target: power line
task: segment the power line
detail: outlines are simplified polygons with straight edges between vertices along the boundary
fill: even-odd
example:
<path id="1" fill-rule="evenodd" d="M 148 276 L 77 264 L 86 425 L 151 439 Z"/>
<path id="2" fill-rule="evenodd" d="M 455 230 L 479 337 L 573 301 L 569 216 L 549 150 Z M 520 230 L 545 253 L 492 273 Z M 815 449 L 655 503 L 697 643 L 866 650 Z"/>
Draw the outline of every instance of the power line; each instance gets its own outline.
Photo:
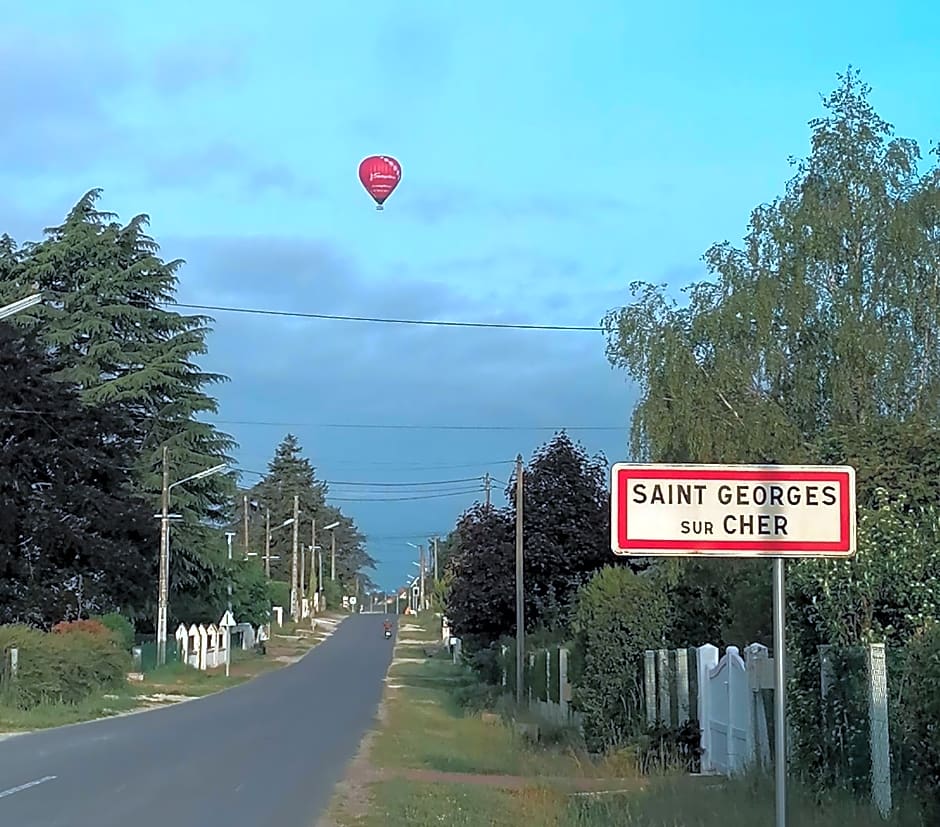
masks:
<path id="1" fill-rule="evenodd" d="M 372 429 L 378 430 L 457 431 L 487 431 L 502 432 L 525 431 L 624 431 L 627 425 L 459 425 L 432 423 L 330 423 L 292 422 L 257 420 L 237 420 L 213 419 L 211 420 L 188 420 L 210 425 L 237 425 L 288 428 L 311 428 L 365 430 Z M 30 415 L 53 414 L 57 411 L 44 411 L 20 408 L 0 409 L 0 413 Z M 174 418 L 142 415 L 137 417 L 146 421 L 171 423 L 181 421 Z M 510 461 L 500 460 L 498 464 L 510 463 Z M 478 467 L 475 463 L 472 467 Z"/>
<path id="2" fill-rule="evenodd" d="M 444 320 L 408 319 L 385 317 L 376 317 L 277 310 L 167 302 L 160 302 L 163 306 L 215 312 L 222 312 L 266 316 L 314 319 L 321 320 L 439 327 L 552 331 L 579 332 L 604 332 L 601 326 L 483 322 Z"/>
<path id="3" fill-rule="evenodd" d="M 353 481 L 317 480 L 316 482 L 332 486 L 379 487 L 408 488 L 451 485 L 472 482 L 482 482 L 482 477 L 470 477 L 444 480 L 431 480 L 407 482 L 399 481 Z M 238 467 L 233 470 L 266 478 L 267 473 Z"/>
<path id="4" fill-rule="evenodd" d="M 462 496 L 475 493 L 479 493 L 483 489 L 476 488 L 457 491 L 399 497 L 380 497 L 370 498 L 348 497 L 339 497 L 327 496 L 328 502 L 356 502 L 360 503 L 377 502 L 398 502 L 444 498 L 456 496 Z"/>
<path id="5" fill-rule="evenodd" d="M 207 424 L 226 425 L 242 425 L 289 428 L 312 428 L 364 430 L 368 429 L 385 430 L 494 431 L 621 431 L 626 429 L 625 425 L 461 425 L 408 423 L 394 424 L 372 423 L 319 423 L 260 421 L 248 420 L 227 420 L 217 419 Z"/>

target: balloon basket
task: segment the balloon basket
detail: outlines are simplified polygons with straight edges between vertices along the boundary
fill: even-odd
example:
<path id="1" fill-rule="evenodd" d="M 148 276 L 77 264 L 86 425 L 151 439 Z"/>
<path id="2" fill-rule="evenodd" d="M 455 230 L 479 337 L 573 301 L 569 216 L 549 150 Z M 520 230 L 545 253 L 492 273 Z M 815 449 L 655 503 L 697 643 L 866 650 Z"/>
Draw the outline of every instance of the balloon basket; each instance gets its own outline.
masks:
<path id="1" fill-rule="evenodd" d="M 385 208 L 381 205 L 377 205 L 376 208 L 377 211 L 383 211 L 384 209 Z"/>

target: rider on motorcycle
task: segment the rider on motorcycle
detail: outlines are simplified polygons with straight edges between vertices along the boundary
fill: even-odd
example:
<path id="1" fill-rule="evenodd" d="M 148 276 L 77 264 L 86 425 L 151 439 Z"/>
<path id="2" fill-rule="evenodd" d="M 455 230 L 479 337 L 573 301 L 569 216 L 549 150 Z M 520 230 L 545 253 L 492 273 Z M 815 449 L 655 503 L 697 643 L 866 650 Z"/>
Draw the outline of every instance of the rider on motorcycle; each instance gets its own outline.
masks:
<path id="1" fill-rule="evenodd" d="M 391 622 L 389 620 L 385 620 L 384 623 L 384 629 L 385 633 L 387 633 L 391 632 L 392 626 Z"/>

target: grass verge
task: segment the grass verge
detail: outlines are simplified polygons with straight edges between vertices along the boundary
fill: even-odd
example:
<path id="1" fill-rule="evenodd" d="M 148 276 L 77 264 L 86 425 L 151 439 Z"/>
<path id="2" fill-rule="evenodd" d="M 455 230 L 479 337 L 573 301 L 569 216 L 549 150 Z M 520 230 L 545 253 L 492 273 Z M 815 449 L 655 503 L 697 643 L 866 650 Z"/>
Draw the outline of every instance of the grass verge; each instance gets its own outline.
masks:
<path id="1" fill-rule="evenodd" d="M 19 733 L 94 720 L 140 710 L 156 708 L 207 695 L 235 686 L 266 672 L 292 664 L 327 637 L 343 615 L 325 615 L 330 624 L 315 631 L 288 622 L 275 631 L 264 656 L 252 652 L 234 651 L 228 678 L 223 667 L 203 671 L 178 663 L 170 664 L 147 673 L 141 681 L 103 690 L 76 704 L 43 704 L 28 710 L 0 704 L 0 734 Z"/>
<path id="2" fill-rule="evenodd" d="M 368 738 L 367 752 L 355 762 L 320 827 L 420 827 L 445 824 L 455 827 L 496 827 L 523 824 L 539 827 L 748 827 L 773 824 L 773 784 L 765 778 L 738 780 L 680 776 L 640 779 L 631 752 L 599 759 L 589 757 L 573 742 L 545 746 L 530 743 L 498 716 L 467 713 L 456 700 L 459 695 L 473 692 L 475 678 L 443 656 L 425 657 L 436 644 L 435 621 L 402 620 L 380 717 L 382 727 Z M 792 786 L 788 822 L 807 827 L 924 827 L 919 817 L 906 806 L 885 822 L 867 804 L 836 796 L 822 802 Z"/>

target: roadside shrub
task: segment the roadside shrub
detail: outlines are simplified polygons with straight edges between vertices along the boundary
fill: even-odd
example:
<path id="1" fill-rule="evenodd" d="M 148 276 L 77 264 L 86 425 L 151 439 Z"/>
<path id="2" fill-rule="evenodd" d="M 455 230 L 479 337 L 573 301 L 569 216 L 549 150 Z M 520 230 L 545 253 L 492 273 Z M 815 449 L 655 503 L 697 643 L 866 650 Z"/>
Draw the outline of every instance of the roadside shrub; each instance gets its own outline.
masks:
<path id="1" fill-rule="evenodd" d="M 290 606 L 290 584 L 282 581 L 272 580 L 268 586 L 268 592 L 270 601 L 272 606 L 280 606 L 284 608 L 285 613 L 289 612 Z"/>
<path id="2" fill-rule="evenodd" d="M 134 647 L 136 634 L 134 625 L 128 618 L 117 612 L 114 612 L 91 618 L 100 623 L 112 632 L 118 642 L 118 645 L 124 650 L 129 651 Z"/>
<path id="3" fill-rule="evenodd" d="M 575 612 L 575 639 L 577 655 L 574 659 L 575 706 L 584 715 L 584 733 L 588 748 L 596 752 L 623 744 L 629 737 L 645 730 L 642 711 L 642 692 L 639 676 L 639 668 L 644 650 L 659 645 L 666 630 L 669 605 L 665 593 L 656 582 L 625 567 L 604 567 L 579 591 Z"/>
<path id="4" fill-rule="evenodd" d="M 928 823 L 940 823 L 940 717 L 940 657 L 940 623 L 931 623 L 908 644 L 906 668 L 908 687 L 901 714 L 906 756 L 915 783 L 923 795 Z"/>
<path id="5" fill-rule="evenodd" d="M 18 668 L 15 680 L 9 675 L 4 682 L 4 702 L 22 709 L 30 709 L 41 704 L 75 704 L 84 700 L 96 691 L 122 683 L 130 666 L 130 656 L 120 648 L 112 631 L 100 623 L 93 621 L 78 621 L 74 623 L 57 624 L 53 633 L 47 633 L 24 627 L 0 627 L 0 642 L 5 654 L 14 645 L 19 649 Z"/>
<path id="6" fill-rule="evenodd" d="M 644 774 L 660 774 L 675 770 L 694 773 L 700 771 L 701 745 L 701 732 L 696 721 L 688 721 L 680 727 L 653 726 L 638 740 L 638 768 Z"/>
<path id="7" fill-rule="evenodd" d="M 476 682 L 456 687 L 453 691 L 454 700 L 460 708 L 467 712 L 473 713 L 491 710 L 496 708 L 502 694 L 501 687 Z"/>

